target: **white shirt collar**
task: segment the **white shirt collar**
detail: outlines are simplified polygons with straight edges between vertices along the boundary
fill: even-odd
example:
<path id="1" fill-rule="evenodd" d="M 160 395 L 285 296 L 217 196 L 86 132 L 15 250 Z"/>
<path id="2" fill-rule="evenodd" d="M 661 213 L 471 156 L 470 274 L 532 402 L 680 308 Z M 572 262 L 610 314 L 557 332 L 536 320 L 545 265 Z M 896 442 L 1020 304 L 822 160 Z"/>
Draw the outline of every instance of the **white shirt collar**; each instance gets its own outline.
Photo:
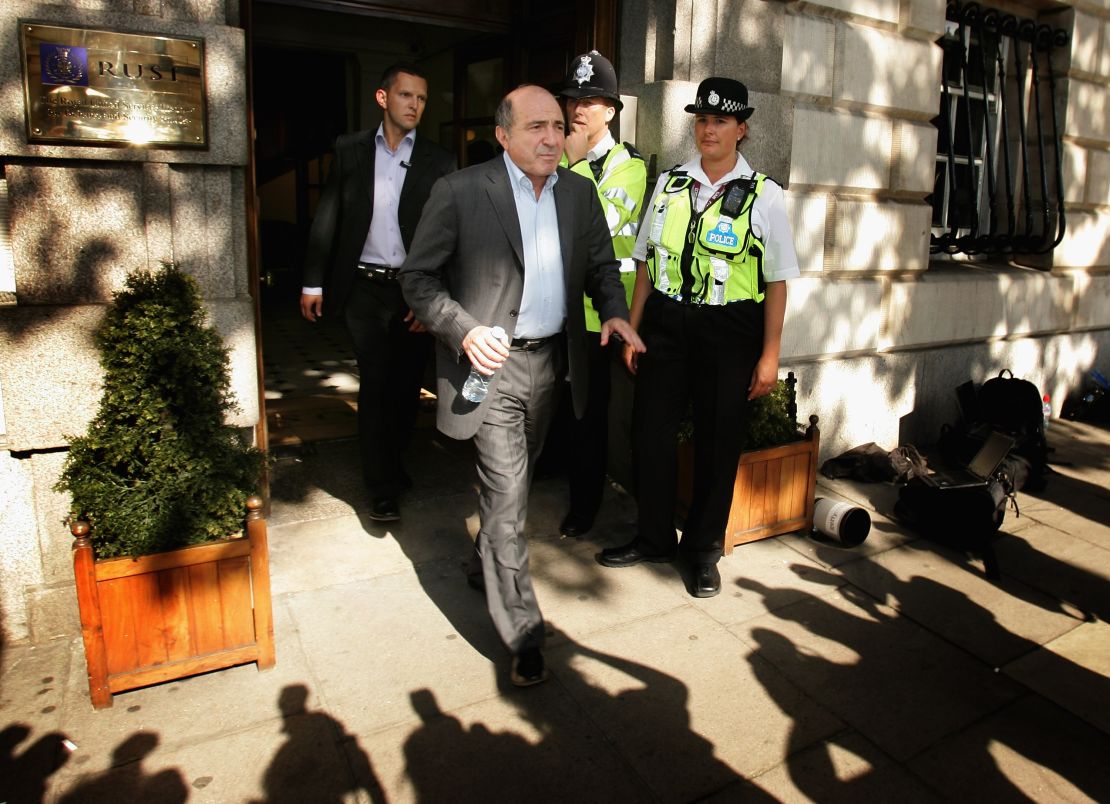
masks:
<path id="1" fill-rule="evenodd" d="M 589 150 L 586 156 L 587 160 L 592 162 L 606 155 L 616 144 L 616 142 L 610 131 L 607 130 L 605 135 L 595 147 Z"/>
<path id="2" fill-rule="evenodd" d="M 378 128 L 375 135 L 375 142 L 382 145 L 388 149 L 389 146 L 384 134 L 384 124 L 379 124 Z M 414 144 L 416 133 L 414 129 L 406 133 L 398 147 L 407 142 L 410 147 Z"/>
<path id="3" fill-rule="evenodd" d="M 515 164 L 509 156 L 508 152 L 504 151 L 503 156 L 514 188 L 527 187 L 532 193 L 532 197 L 535 198 L 534 189 L 531 179 Z M 557 171 L 546 178 L 544 189 L 551 189 L 557 180 Z"/>
<path id="4" fill-rule="evenodd" d="M 711 182 L 703 170 L 700 156 L 683 165 L 678 169 L 685 172 L 702 185 L 715 188 L 733 179 L 751 175 L 753 170 L 742 154 L 737 153 L 737 163 L 733 169 L 723 176 L 716 182 Z"/>

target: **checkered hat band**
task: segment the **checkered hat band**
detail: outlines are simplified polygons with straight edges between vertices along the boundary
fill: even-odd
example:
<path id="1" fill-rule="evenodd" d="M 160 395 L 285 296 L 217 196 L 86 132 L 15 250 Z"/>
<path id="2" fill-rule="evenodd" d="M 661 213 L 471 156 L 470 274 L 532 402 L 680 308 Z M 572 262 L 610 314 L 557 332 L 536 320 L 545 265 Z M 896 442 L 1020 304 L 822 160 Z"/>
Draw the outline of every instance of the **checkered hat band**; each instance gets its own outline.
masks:
<path id="1" fill-rule="evenodd" d="M 726 99 L 716 109 L 724 113 L 733 113 L 744 110 L 747 104 L 734 100 Z M 709 107 L 705 99 L 699 96 L 696 100 L 695 107 L 700 108 Z"/>

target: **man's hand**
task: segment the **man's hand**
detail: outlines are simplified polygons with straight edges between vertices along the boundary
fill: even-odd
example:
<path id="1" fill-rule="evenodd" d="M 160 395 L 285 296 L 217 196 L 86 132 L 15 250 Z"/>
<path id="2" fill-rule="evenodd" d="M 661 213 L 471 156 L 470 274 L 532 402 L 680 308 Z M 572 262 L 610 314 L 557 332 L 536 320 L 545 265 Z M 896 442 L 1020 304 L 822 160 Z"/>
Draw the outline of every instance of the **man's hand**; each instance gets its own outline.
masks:
<path id="1" fill-rule="evenodd" d="M 317 321 L 322 315 L 323 298 L 322 294 L 316 295 L 306 294 L 302 293 L 300 300 L 300 309 L 303 317 L 311 322 Z"/>
<path id="2" fill-rule="evenodd" d="M 588 150 L 587 131 L 584 125 L 573 126 L 571 131 L 565 136 L 564 143 L 564 151 L 567 157 L 569 165 L 572 165 L 586 157 Z"/>
<path id="3" fill-rule="evenodd" d="M 638 357 L 640 353 L 635 350 L 631 345 L 625 343 L 622 348 L 622 358 L 625 365 L 628 370 L 632 375 L 636 375 L 638 366 Z"/>
<path id="4" fill-rule="evenodd" d="M 509 348 L 508 337 L 503 341 L 493 337 L 491 328 L 483 325 L 479 325 L 468 332 L 462 341 L 462 348 L 469 358 L 472 364 L 481 374 L 491 375 L 503 365 L 509 354 Z"/>
<path id="5" fill-rule="evenodd" d="M 603 322 L 600 332 L 600 346 L 606 346 L 611 338 L 615 338 L 623 342 L 623 355 L 624 361 L 630 372 L 635 373 L 637 356 L 647 351 L 646 347 L 634 329 L 629 322 L 621 318 L 614 317 Z"/>
<path id="6" fill-rule="evenodd" d="M 748 400 L 752 400 L 770 393 L 778 381 L 778 361 L 772 356 L 763 355 L 757 363 L 753 373 L 749 387 Z"/>
<path id="7" fill-rule="evenodd" d="M 408 324 L 408 331 L 415 333 L 419 333 L 427 331 L 423 324 L 416 320 L 414 313 L 409 309 L 404 317 L 403 321 Z"/>

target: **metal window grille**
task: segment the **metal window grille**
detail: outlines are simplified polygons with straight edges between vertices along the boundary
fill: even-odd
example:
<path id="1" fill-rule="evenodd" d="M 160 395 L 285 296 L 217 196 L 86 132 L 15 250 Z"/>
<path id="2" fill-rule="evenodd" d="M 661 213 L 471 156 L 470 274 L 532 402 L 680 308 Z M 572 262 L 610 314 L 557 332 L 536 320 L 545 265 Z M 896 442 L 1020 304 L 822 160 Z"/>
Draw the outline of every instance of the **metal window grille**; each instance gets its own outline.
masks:
<path id="1" fill-rule="evenodd" d="M 1061 139 L 1056 110 L 1057 80 L 1052 56 L 1069 42 L 1068 32 L 970 3 L 950 2 L 946 9 L 946 33 L 938 42 L 943 50 L 943 72 L 939 115 L 933 120 L 938 129 L 938 146 L 932 202 L 933 212 L 930 248 L 932 253 L 979 255 L 1034 254 L 1050 252 L 1063 238 L 1066 223 L 1063 199 Z"/>

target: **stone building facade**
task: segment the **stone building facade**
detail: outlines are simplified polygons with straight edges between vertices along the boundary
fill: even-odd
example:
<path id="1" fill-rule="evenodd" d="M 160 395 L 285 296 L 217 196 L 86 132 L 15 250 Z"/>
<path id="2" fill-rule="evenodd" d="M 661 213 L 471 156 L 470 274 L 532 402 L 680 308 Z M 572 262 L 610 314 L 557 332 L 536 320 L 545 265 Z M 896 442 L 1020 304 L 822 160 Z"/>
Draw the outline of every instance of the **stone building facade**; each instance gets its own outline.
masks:
<path id="1" fill-rule="evenodd" d="M 825 456 L 872 440 L 885 447 L 934 441 L 942 423 L 957 418 L 954 387 L 969 378 L 980 382 L 1005 367 L 1050 393 L 1057 415 L 1063 399 L 1110 348 L 1110 115 L 1110 3 L 1100 0 L 1066 3 L 1020 2 L 995 5 L 1007 12 L 1068 31 L 1071 40 L 1058 59 L 1058 116 L 1062 129 L 1067 229 L 1042 271 L 998 261 L 931 260 L 929 245 L 938 133 L 932 122 L 940 104 L 942 52 L 935 42 L 945 33 L 945 3 L 934 0 L 807 0 L 798 3 L 761 0 L 627 0 L 622 5 L 620 44 L 623 91 L 637 97 L 634 139 L 642 152 L 656 154 L 659 170 L 688 160 L 694 152 L 685 104 L 692 102 L 698 81 L 719 73 L 743 79 L 751 91 L 751 139 L 740 148 L 754 166 L 785 183 L 803 277 L 790 284 L 782 366 L 799 376 L 799 412 L 820 414 Z"/>
<path id="2" fill-rule="evenodd" d="M 69 500 L 52 490 L 65 456 L 67 436 L 82 432 L 98 407 L 101 372 L 91 338 L 114 291 L 119 290 L 128 271 L 172 260 L 197 278 L 211 317 L 231 349 L 234 390 L 242 410 L 235 423 L 250 428 L 258 419 L 254 308 L 248 285 L 245 189 L 248 152 L 245 36 L 238 24 L 239 0 L 80 0 L 69 4 L 13 0 L 0 7 L 0 157 L 7 196 L 7 228 L 12 276 L 0 312 L 0 623 L 5 640 L 44 639 L 78 632 L 71 552 L 72 539 L 63 523 Z M 29 144 L 25 136 L 19 22 L 204 38 L 206 54 L 209 148 L 205 150 L 158 150 Z"/>
<path id="3" fill-rule="evenodd" d="M 753 165 L 785 184 L 803 276 L 791 284 L 782 365 L 799 376 L 800 413 L 821 415 L 824 456 L 870 440 L 889 448 L 905 442 L 927 443 L 956 412 L 953 387 L 969 378 L 981 381 L 1005 366 L 1035 382 L 1059 403 L 1110 348 L 1110 0 L 1006 2 L 999 7 L 1069 31 L 1057 109 L 1062 128 L 1068 228 L 1064 239 L 1039 268 L 931 257 L 929 244 L 936 158 L 942 55 L 935 41 L 945 33 L 945 4 L 936 0 L 625 0 L 620 4 L 619 67 L 626 99 L 621 132 L 662 170 L 691 158 L 690 117 L 682 111 L 702 78 L 723 73 L 745 81 L 756 109 L 745 153 Z M 4 640 L 43 640 L 77 631 L 65 498 L 53 491 L 69 435 L 82 431 L 97 407 L 100 373 L 90 336 L 127 271 L 171 259 L 198 278 L 213 320 L 231 347 L 234 389 L 243 409 L 235 423 L 248 428 L 259 422 L 255 322 L 247 245 L 248 150 L 245 35 L 239 24 L 239 0 L 77 0 L 67 3 L 8 0 L 0 10 L 0 399 L 0 633 Z M 202 151 L 120 149 L 28 144 L 24 133 L 18 29 L 20 20 L 205 38 L 207 57 L 210 149 Z"/>

